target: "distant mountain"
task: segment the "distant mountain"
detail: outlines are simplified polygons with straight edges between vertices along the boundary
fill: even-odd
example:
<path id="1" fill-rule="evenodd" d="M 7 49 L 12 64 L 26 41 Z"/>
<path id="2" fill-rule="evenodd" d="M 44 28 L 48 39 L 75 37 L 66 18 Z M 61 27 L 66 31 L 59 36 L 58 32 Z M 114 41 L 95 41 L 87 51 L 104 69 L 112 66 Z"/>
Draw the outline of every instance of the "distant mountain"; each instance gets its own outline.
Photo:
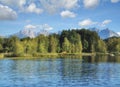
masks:
<path id="1" fill-rule="evenodd" d="M 15 34 L 14 35 L 20 38 L 23 38 L 28 37 L 32 38 L 36 37 L 36 33 L 34 31 L 26 29 L 22 30 Z"/>
<path id="2" fill-rule="evenodd" d="M 118 32 L 117 33 L 120 37 L 120 32 Z"/>
<path id="3" fill-rule="evenodd" d="M 41 34 L 42 34 L 46 36 L 47 36 L 51 33 L 49 32 L 48 31 L 43 29 L 44 30 L 42 30 L 39 32 L 37 32 L 37 36 Z"/>
<path id="4" fill-rule="evenodd" d="M 96 31 L 97 32 L 101 39 L 106 39 L 112 37 L 120 37 L 120 35 L 117 33 L 107 28 L 102 30 L 96 28 L 92 28 L 89 30 Z"/>
<path id="5" fill-rule="evenodd" d="M 34 38 L 39 35 L 42 34 L 46 35 L 46 36 L 50 34 L 51 33 L 46 30 L 41 30 L 38 32 L 36 32 L 31 29 L 24 29 L 22 30 L 17 33 L 13 34 L 14 35 L 20 38 L 31 37 L 29 38 Z"/>
<path id="6" fill-rule="evenodd" d="M 115 37 L 119 37 L 119 35 L 115 32 L 111 30 L 107 29 L 103 29 L 105 30 L 102 30 L 99 32 L 99 36 L 103 39 L 104 39 L 115 36 Z"/>
<path id="7" fill-rule="evenodd" d="M 34 38 L 39 35 L 42 34 L 46 35 L 46 36 L 52 33 L 48 32 L 50 31 L 45 30 L 41 30 L 38 32 L 36 32 L 31 29 L 24 29 L 15 34 L 12 34 L 20 38 L 31 37 L 29 38 Z M 116 36 L 114 37 L 120 37 L 120 32 L 118 33 L 115 32 L 107 28 L 102 30 L 95 28 L 91 28 L 88 30 L 95 31 L 97 32 L 101 39 L 106 39 L 112 37 Z M 58 32 L 59 35 L 61 32 Z"/>

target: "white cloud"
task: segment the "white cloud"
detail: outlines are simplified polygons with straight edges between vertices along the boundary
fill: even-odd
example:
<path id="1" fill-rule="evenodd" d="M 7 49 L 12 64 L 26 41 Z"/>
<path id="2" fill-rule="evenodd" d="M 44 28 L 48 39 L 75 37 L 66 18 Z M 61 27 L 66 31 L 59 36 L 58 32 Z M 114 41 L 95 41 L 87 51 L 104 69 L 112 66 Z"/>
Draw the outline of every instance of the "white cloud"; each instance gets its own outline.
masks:
<path id="1" fill-rule="evenodd" d="M 87 8 L 96 8 L 94 7 L 98 6 L 99 2 L 99 0 L 83 0 L 84 7 Z"/>
<path id="2" fill-rule="evenodd" d="M 120 0 L 111 0 L 112 3 L 118 3 Z"/>
<path id="3" fill-rule="evenodd" d="M 46 11 L 52 14 L 60 10 L 61 9 L 71 9 L 75 8 L 79 6 L 78 3 L 79 0 L 39 0 L 40 2 L 40 3 Z"/>
<path id="4" fill-rule="evenodd" d="M 78 2 L 81 0 L 37 0 L 40 2 L 36 3 L 35 4 L 36 0 L 0 0 L 1 5 L 2 4 L 18 10 L 18 12 L 25 12 L 34 13 L 41 14 L 43 11 L 44 8 L 44 11 L 49 12 L 47 13 L 53 14 L 59 12 L 63 10 L 68 10 L 75 9 L 80 6 L 79 5 Z"/>
<path id="5" fill-rule="evenodd" d="M 33 25 L 29 24 L 25 26 L 24 25 L 24 29 L 29 29 L 27 30 L 32 29 L 36 29 L 37 27 L 37 25 Z"/>
<path id="6" fill-rule="evenodd" d="M 19 12 L 27 12 L 32 13 L 41 14 L 43 11 L 43 9 L 39 8 L 38 9 L 35 3 L 31 3 L 34 1 L 28 0 L 0 0 L 0 3 L 4 4 L 13 8 L 18 9 Z M 28 7 L 26 6 L 29 5 Z"/>
<path id="7" fill-rule="evenodd" d="M 41 28 L 44 30 L 48 30 L 46 31 L 53 30 L 53 27 L 52 27 L 47 24 L 43 24 L 42 26 L 41 24 Z"/>
<path id="8" fill-rule="evenodd" d="M 31 30 L 31 29 L 35 29 L 40 30 L 38 29 L 43 30 L 49 31 L 53 29 L 54 28 L 47 24 L 35 25 L 29 24 L 25 26 L 24 25 L 24 29 Z"/>
<path id="9" fill-rule="evenodd" d="M 43 11 L 43 9 L 37 8 L 35 4 L 36 3 L 31 3 L 26 9 L 26 11 L 32 13 L 41 14 Z"/>
<path id="10" fill-rule="evenodd" d="M 112 22 L 112 20 L 105 20 L 102 22 L 95 22 L 90 19 L 86 19 L 84 20 L 79 22 L 78 25 L 82 27 L 84 27 L 94 25 L 101 27 L 104 27 L 108 24 Z"/>
<path id="11" fill-rule="evenodd" d="M 0 4 L 0 20 L 13 20 L 17 18 L 17 13 L 13 10 L 7 6 L 4 6 Z"/>
<path id="12" fill-rule="evenodd" d="M 63 5 L 66 9 L 70 9 L 74 8 L 78 6 L 78 0 L 60 0 L 63 1 Z"/>
<path id="13" fill-rule="evenodd" d="M 89 25 L 97 24 L 97 22 L 94 22 L 90 19 L 86 19 L 84 20 L 79 22 L 78 25 L 82 27 L 91 26 Z"/>
<path id="14" fill-rule="evenodd" d="M 112 22 L 112 20 L 104 20 L 101 25 L 103 27 Z"/>
<path id="15" fill-rule="evenodd" d="M 11 6 L 16 7 L 14 6 L 21 8 L 26 4 L 26 0 L 0 0 L 1 3 L 7 5 L 7 6 Z"/>
<path id="16" fill-rule="evenodd" d="M 65 18 L 70 17 L 68 18 L 72 18 L 76 17 L 76 14 L 67 10 L 66 11 L 62 11 L 60 15 Z"/>

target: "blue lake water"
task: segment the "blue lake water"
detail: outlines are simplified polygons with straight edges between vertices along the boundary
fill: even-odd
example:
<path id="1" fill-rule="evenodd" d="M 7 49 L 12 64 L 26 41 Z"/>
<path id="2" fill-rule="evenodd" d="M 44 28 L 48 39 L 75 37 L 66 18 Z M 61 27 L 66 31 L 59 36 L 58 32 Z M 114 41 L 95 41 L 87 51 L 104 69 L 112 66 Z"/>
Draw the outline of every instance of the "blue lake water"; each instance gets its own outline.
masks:
<path id="1" fill-rule="evenodd" d="M 100 56 L 98 57 L 92 57 L 74 58 L 53 58 L 37 59 L 29 60 L 21 59 L 23 60 L 9 59 L 1 59 L 0 62 L 0 87 L 120 87 L 120 57 L 112 57 Z"/>

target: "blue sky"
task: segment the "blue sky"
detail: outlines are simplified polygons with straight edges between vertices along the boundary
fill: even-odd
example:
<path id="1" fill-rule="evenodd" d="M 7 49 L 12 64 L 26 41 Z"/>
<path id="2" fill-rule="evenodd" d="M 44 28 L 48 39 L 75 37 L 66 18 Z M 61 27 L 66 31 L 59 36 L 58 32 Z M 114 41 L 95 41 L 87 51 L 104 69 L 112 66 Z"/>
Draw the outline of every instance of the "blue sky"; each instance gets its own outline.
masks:
<path id="1" fill-rule="evenodd" d="M 116 32 L 120 32 L 120 0 L 0 0 L 0 35 L 4 36 L 8 35 L 13 34 L 20 31 L 20 30 L 27 29 L 31 29 L 34 31 L 39 31 L 42 29 L 48 30 L 48 31 L 52 32 L 56 32 L 60 31 L 64 29 L 83 28 L 90 28 L 95 27 L 101 29 L 109 28 L 110 29 Z"/>

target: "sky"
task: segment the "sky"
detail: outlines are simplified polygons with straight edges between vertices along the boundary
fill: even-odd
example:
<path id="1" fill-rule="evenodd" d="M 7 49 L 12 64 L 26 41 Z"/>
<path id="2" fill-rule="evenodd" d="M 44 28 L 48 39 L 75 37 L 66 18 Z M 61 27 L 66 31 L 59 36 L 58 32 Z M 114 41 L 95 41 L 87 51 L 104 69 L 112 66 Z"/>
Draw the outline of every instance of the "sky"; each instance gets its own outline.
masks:
<path id="1" fill-rule="evenodd" d="M 116 32 L 120 32 L 120 0 L 0 0 L 0 37 L 1 35 L 4 36 L 14 34 L 20 31 L 21 30 L 27 29 L 31 29 L 34 31 L 39 31 L 42 29 L 47 30 L 51 32 L 56 32 L 61 31 L 65 29 L 76 29 L 87 28 L 91 28 L 95 27 L 99 29 L 103 29 L 108 28 Z"/>

